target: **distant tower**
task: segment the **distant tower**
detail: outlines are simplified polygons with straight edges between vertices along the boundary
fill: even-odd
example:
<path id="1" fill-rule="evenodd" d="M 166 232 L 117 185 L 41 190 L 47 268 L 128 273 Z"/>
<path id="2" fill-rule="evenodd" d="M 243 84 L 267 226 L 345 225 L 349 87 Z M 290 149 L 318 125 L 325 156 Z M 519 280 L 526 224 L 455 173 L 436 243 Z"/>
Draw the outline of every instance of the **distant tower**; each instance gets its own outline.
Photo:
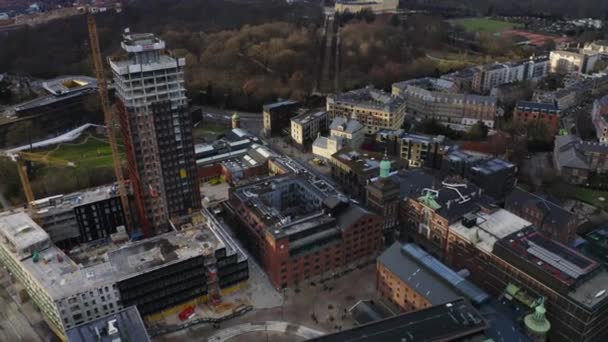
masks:
<path id="1" fill-rule="evenodd" d="M 234 112 L 231 119 L 232 121 L 232 129 L 240 128 L 240 117 L 237 112 Z"/>
<path id="2" fill-rule="evenodd" d="M 540 300 L 540 304 L 536 306 L 534 312 L 527 315 L 524 320 L 526 326 L 526 330 L 532 341 L 537 342 L 542 342 L 546 341 L 546 336 L 551 327 L 550 323 L 545 316 L 546 310 L 544 306 L 544 298 Z"/>
<path id="3" fill-rule="evenodd" d="M 367 192 L 367 204 L 375 213 L 384 217 L 384 232 L 387 239 L 392 240 L 396 235 L 395 229 L 398 225 L 398 217 L 400 194 L 400 190 L 399 185 L 390 178 L 391 165 L 390 161 L 385 153 L 384 157 L 380 163 L 380 170 L 379 177 L 374 181 L 369 183 L 366 188 Z"/>

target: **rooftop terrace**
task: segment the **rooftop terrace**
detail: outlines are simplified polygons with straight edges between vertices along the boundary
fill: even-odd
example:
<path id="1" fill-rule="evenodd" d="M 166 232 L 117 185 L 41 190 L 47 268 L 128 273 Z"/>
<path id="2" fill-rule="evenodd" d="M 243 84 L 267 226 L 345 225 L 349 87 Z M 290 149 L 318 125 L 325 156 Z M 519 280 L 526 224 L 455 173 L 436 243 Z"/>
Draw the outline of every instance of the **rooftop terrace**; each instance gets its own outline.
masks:
<path id="1" fill-rule="evenodd" d="M 501 239 L 509 235 L 517 232 L 531 225 L 531 223 L 508 211 L 503 209 L 499 209 L 491 213 L 480 211 L 469 215 L 463 220 L 450 225 L 448 229 L 487 253 L 491 253 L 496 242 Z"/>

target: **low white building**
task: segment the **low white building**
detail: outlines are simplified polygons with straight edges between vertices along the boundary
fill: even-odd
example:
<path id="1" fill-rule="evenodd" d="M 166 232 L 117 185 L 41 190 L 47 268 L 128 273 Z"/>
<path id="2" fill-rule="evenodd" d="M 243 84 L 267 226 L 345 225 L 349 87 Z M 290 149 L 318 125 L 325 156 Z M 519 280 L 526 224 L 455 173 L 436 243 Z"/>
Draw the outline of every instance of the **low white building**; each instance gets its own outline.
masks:
<path id="1" fill-rule="evenodd" d="M 316 156 L 327 160 L 331 159 L 332 155 L 344 147 L 343 138 L 338 137 L 334 136 L 327 137 L 319 136 L 314 142 L 312 146 L 312 153 Z"/>
<path id="2" fill-rule="evenodd" d="M 365 136 L 365 131 L 364 126 L 360 124 L 357 120 L 351 119 L 347 119 L 343 117 L 337 117 L 330 123 L 330 136 L 337 137 L 344 139 L 344 145 L 356 149 L 360 147 L 364 140 Z"/>

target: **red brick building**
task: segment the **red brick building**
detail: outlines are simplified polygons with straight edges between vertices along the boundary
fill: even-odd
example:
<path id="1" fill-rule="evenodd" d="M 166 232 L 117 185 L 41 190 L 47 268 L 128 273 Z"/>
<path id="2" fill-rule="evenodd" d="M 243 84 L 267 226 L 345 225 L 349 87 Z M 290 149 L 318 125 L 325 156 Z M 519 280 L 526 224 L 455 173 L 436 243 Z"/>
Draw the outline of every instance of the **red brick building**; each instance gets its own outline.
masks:
<path id="1" fill-rule="evenodd" d="M 525 126 L 532 124 L 542 125 L 546 127 L 549 134 L 552 136 L 558 133 L 560 125 L 560 111 L 554 104 L 540 103 L 520 101 L 517 106 L 513 115 L 513 119 L 515 123 Z"/>
<path id="2" fill-rule="evenodd" d="M 381 217 L 362 208 L 338 192 L 329 184 L 308 172 L 298 172 L 298 174 L 290 173 L 267 178 L 238 187 L 230 189 L 229 208 L 238 222 L 238 230 L 250 251 L 260 261 L 275 287 L 279 288 L 297 285 L 315 277 L 330 277 L 335 272 L 346 267 L 374 260 L 383 243 L 383 221 Z"/>

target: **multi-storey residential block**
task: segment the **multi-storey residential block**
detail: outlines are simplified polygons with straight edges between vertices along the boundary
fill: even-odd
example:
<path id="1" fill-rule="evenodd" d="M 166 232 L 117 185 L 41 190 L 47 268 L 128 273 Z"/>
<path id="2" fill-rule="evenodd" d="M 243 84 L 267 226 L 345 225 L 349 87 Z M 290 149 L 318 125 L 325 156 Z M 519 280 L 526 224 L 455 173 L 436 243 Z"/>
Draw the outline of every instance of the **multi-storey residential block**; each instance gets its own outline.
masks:
<path id="1" fill-rule="evenodd" d="M 286 100 L 262 106 L 263 108 L 263 131 L 265 136 L 267 137 L 279 135 L 284 133 L 284 130 L 289 130 L 290 124 L 290 119 L 297 114 L 297 110 L 301 105 L 299 102 L 291 100 Z"/>
<path id="2" fill-rule="evenodd" d="M 529 102 L 525 101 L 520 101 L 517 105 L 513 115 L 513 119 L 516 124 L 527 126 L 528 125 L 540 125 L 545 126 L 550 136 L 552 136 L 558 133 L 560 125 L 560 110 L 553 104 Z"/>
<path id="3" fill-rule="evenodd" d="M 285 172 L 284 168 L 298 168 L 298 173 L 289 172 L 231 189 L 230 193 L 229 208 L 240 223 L 240 233 L 247 237 L 246 244 L 262 264 L 274 286 L 278 288 L 297 285 L 315 277 L 327 277 L 349 265 L 372 260 L 382 245 L 382 218 L 364 209 L 334 189 L 332 185 L 320 179 L 293 161 L 288 161 L 286 166 L 277 165 L 277 172 Z"/>
<path id="4" fill-rule="evenodd" d="M 503 84 L 512 83 L 529 80 L 537 80 L 546 76 L 549 70 L 549 59 L 545 56 L 532 57 L 528 60 L 515 62 L 499 63 L 481 66 L 479 72 L 474 75 L 472 82 L 472 89 L 477 92 L 482 93 L 488 92 L 492 89 Z"/>
<path id="5" fill-rule="evenodd" d="M 355 119 L 361 123 L 365 128 L 365 134 L 373 134 L 381 129 L 399 129 L 403 125 L 405 114 L 405 103 L 404 99 L 398 96 L 392 95 L 372 87 L 367 87 L 355 90 L 344 93 L 327 96 L 327 110 L 331 119 L 342 116 L 349 119 Z"/>
<path id="6" fill-rule="evenodd" d="M 569 136 L 556 136 L 555 141 L 553 157 L 554 164 L 561 177 L 566 181 L 573 184 L 585 184 L 589 183 L 593 175 L 603 174 L 608 171 L 608 143 L 584 141 L 577 137 L 568 135 Z"/>
<path id="7" fill-rule="evenodd" d="M 554 73 L 591 73 L 594 69 L 596 62 L 600 59 L 600 54 L 594 51 L 581 49 L 582 50 L 559 50 L 551 51 L 550 56 L 550 71 Z"/>
<path id="8" fill-rule="evenodd" d="M 454 86 L 453 82 L 443 79 L 423 78 L 395 83 L 392 87 L 392 93 L 405 98 L 407 114 L 420 120 L 427 119 L 434 119 L 447 126 L 457 129 L 465 129 L 480 121 L 490 128 L 494 127 L 497 108 L 497 101 L 495 97 L 453 93 Z"/>
<path id="9" fill-rule="evenodd" d="M 114 186 L 106 186 L 64 195 L 57 195 L 37 200 L 32 204 L 41 226 L 49 235 L 54 244 L 62 248 L 71 248 L 81 243 L 85 243 L 105 238 L 109 238 L 111 234 L 116 233 L 117 227 L 125 224 L 123 208 Z"/>
<path id="10" fill-rule="evenodd" d="M 596 135 L 599 141 L 603 143 L 608 143 L 608 95 L 594 101 L 592 113 L 592 120 L 596 130 Z"/>
<path id="11" fill-rule="evenodd" d="M 330 127 L 330 135 L 334 137 L 339 138 L 343 140 L 343 145 L 355 149 L 359 148 L 362 144 L 364 140 L 365 136 L 365 129 L 357 120 L 349 119 L 342 117 L 337 117 L 332 120 Z"/>
<path id="12" fill-rule="evenodd" d="M 130 182 L 133 188 L 135 202 L 139 215 L 139 222 L 145 236 L 167 230 L 169 219 L 175 219 L 201 207 L 200 195 L 196 174 L 191 118 L 187 110 L 187 100 L 184 86 L 183 71 L 185 59 L 162 54 L 166 43 L 152 34 L 131 34 L 127 28 L 120 46 L 129 56 L 125 59 L 111 59 L 110 64 L 114 76 L 118 113 L 127 154 Z"/>
<path id="13" fill-rule="evenodd" d="M 328 130 L 329 123 L 327 111 L 321 110 L 312 110 L 304 109 L 301 113 L 291 118 L 291 137 L 293 142 L 302 150 L 309 150 L 315 139 L 321 134 L 325 134 Z"/>
<path id="14" fill-rule="evenodd" d="M 523 218 L 533 223 L 534 226 L 551 238 L 566 244 L 572 243 L 576 238 L 578 222 L 576 215 L 570 212 L 559 205 L 540 195 L 530 193 L 520 188 L 516 188 L 507 198 L 505 202 L 505 208 Z"/>
<path id="15" fill-rule="evenodd" d="M 376 137 L 376 141 L 380 142 L 389 155 L 398 157 L 402 159 L 408 167 L 413 168 L 422 167 L 439 168 L 448 143 L 448 140 L 443 136 L 433 136 L 415 133 L 408 133 L 401 130 L 392 131 L 388 130 L 382 130 L 377 132 Z"/>

